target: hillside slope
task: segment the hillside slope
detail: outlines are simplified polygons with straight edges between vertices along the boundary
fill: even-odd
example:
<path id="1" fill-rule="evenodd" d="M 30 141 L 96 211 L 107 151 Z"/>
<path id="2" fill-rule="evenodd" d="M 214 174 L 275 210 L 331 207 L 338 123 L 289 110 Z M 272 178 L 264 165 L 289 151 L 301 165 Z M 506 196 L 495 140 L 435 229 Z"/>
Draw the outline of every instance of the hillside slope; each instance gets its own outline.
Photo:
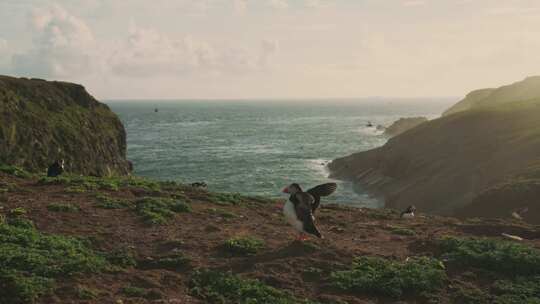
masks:
<path id="1" fill-rule="evenodd" d="M 540 98 L 540 76 L 531 76 L 522 81 L 521 81 L 494 89 L 493 88 L 477 90 L 470 93 L 462 100 L 447 110 L 441 115 L 445 116 L 460 112 L 487 106 L 491 106 L 499 104 L 522 101 Z"/>
<path id="2" fill-rule="evenodd" d="M 335 160 L 329 165 L 333 177 L 353 180 L 374 193 L 384 195 L 387 206 L 401 209 L 412 204 L 427 212 L 442 214 L 452 214 L 458 209 L 467 205 L 478 195 L 487 189 L 527 170 L 540 160 L 540 99 L 530 101 L 506 103 L 461 112 L 424 123 L 419 126 L 391 139 L 382 147 Z"/>
<path id="3" fill-rule="evenodd" d="M 297 234 L 284 220 L 276 201 L 233 194 L 214 193 L 171 182 L 157 182 L 134 177 L 97 178 L 74 176 L 51 178 L 32 176 L 16 168 L 0 165 L 0 268 L 0 302 L 6 304 L 29 303 L 186 303 L 217 303 L 228 304 L 269 303 L 291 304 L 448 303 L 535 303 L 540 300 L 540 232 L 537 227 L 514 221 L 488 220 L 465 221 L 421 214 L 411 220 L 400 220 L 398 211 L 385 209 L 377 210 L 348 208 L 335 205 L 324 206 L 317 212 L 317 223 L 325 238 L 302 242 L 293 241 Z M 519 243 L 507 241 L 500 237 L 503 232 L 526 238 Z"/>
<path id="4" fill-rule="evenodd" d="M 0 75 L 0 162 L 19 165 L 31 171 L 42 172 L 55 160 L 63 158 L 66 162 L 66 167 L 70 172 L 90 175 L 129 174 L 129 165 L 126 159 L 126 136 L 124 128 L 119 119 L 106 105 L 100 103 L 87 93 L 84 87 L 76 84 L 60 82 L 52 82 L 36 79 L 16 78 Z"/>

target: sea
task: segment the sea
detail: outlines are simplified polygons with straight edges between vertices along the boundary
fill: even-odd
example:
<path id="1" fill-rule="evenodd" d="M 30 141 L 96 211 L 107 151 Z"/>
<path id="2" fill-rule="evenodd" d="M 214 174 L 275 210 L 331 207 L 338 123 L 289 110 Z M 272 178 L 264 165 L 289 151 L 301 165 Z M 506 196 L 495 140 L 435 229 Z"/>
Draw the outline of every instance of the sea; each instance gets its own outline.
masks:
<path id="1" fill-rule="evenodd" d="M 323 201 L 359 207 L 377 208 L 382 206 L 383 202 L 347 182 L 330 180 L 327 165 L 333 159 L 384 145 L 388 139 L 377 126 L 388 126 L 400 117 L 425 116 L 431 119 L 435 118 L 458 99 L 445 98 L 402 99 L 397 98 L 367 98 L 361 99 L 289 100 L 117 100 L 105 101 L 123 122 L 127 133 L 127 158 L 133 162 L 136 175 L 162 180 L 171 180 L 185 183 L 206 182 L 210 191 L 238 193 L 257 196 L 284 197 L 281 190 L 290 183 L 297 182 L 305 189 L 327 182 L 334 181 L 338 183 L 338 191 Z"/>

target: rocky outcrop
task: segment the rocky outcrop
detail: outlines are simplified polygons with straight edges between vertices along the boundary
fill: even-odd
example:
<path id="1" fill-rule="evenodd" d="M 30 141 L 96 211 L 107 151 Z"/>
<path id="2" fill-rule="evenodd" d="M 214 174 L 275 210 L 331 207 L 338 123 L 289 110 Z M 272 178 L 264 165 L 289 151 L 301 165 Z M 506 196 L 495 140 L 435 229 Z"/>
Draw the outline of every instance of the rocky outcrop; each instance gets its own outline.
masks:
<path id="1" fill-rule="evenodd" d="M 462 111 L 423 123 L 416 127 L 389 140 L 383 147 L 334 160 L 329 166 L 333 177 L 355 181 L 369 191 L 384 196 L 387 207 L 403 208 L 414 203 L 421 210 L 442 214 L 453 214 L 471 204 L 480 194 L 502 183 L 514 180 L 540 161 L 540 95 L 535 99 L 530 99 L 536 89 L 540 91 L 540 81 L 537 88 L 532 88 L 530 83 L 536 83 L 540 78 L 527 78 L 525 87 L 522 82 L 513 87 L 509 86 L 498 89 L 492 104 L 487 99 L 473 109 Z M 511 98 L 508 92 L 516 92 L 515 101 L 510 102 Z M 508 207 L 504 214 L 514 207 Z"/>
<path id="2" fill-rule="evenodd" d="M 398 135 L 423 123 L 428 121 L 428 119 L 424 117 L 408 117 L 406 118 L 401 118 L 393 123 L 393 124 L 386 128 L 384 134 L 390 136 L 394 136 Z"/>
<path id="3" fill-rule="evenodd" d="M 126 159 L 126 134 L 120 119 L 105 105 L 90 96 L 83 86 L 77 84 L 36 79 L 16 78 L 0 75 L 0 163 L 17 165 L 34 172 L 44 172 L 49 164 L 60 158 L 65 159 L 67 172 L 89 175 L 123 175 L 129 173 L 129 163 Z"/>

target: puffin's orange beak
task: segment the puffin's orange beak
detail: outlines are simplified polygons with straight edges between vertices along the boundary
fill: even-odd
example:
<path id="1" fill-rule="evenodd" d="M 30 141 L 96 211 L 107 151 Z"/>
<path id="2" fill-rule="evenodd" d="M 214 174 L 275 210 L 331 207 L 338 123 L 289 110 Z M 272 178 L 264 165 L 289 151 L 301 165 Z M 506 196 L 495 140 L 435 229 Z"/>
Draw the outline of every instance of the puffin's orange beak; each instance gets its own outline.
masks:
<path id="1" fill-rule="evenodd" d="M 283 193 L 287 193 L 288 195 L 289 191 L 288 187 L 285 187 L 282 191 Z"/>

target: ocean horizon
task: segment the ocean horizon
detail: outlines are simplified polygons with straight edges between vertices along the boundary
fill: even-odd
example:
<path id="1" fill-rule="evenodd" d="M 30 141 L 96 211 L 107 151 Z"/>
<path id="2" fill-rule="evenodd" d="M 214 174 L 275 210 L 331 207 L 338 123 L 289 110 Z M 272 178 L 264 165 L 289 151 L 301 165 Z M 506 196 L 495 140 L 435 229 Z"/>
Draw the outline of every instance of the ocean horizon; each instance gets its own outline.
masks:
<path id="1" fill-rule="evenodd" d="M 406 99 L 393 98 L 375 98 L 371 99 L 342 99 L 296 100 L 274 99 L 262 100 L 111 100 L 105 101 L 123 122 L 127 133 L 127 157 L 133 162 L 136 175 L 162 180 L 172 180 L 185 183 L 206 182 L 211 191 L 228 192 L 275 197 L 281 197 L 281 188 L 295 181 L 306 189 L 318 184 L 334 180 L 328 178 L 329 173 L 326 166 L 331 160 L 357 152 L 372 149 L 382 145 L 389 139 L 376 126 L 388 126 L 400 117 L 424 116 L 434 119 L 455 100 L 450 98 L 429 99 Z M 384 203 L 348 182 L 336 181 L 338 185 L 338 192 L 324 201 L 359 207 L 380 207 Z M 370 122 L 374 127 L 367 127 Z"/>

